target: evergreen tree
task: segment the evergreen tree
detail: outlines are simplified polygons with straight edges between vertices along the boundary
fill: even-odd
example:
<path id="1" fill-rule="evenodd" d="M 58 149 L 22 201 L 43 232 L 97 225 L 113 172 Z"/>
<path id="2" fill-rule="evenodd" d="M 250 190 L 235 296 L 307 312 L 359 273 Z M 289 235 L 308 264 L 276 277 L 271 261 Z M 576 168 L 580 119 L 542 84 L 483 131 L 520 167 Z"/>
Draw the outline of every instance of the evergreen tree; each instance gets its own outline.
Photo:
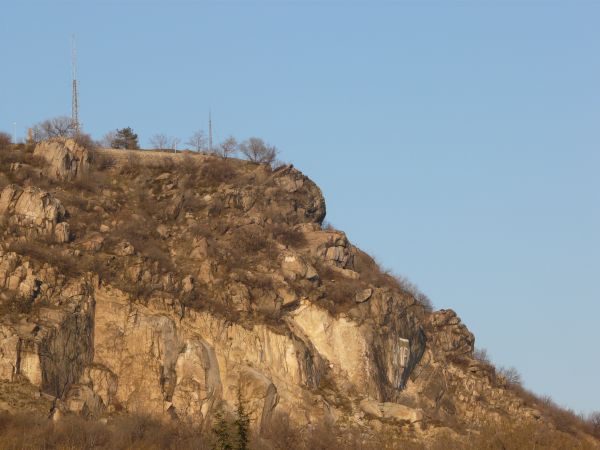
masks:
<path id="1" fill-rule="evenodd" d="M 130 127 L 126 127 L 128 128 L 118 129 L 115 135 L 111 142 L 111 147 L 117 149 L 139 149 L 138 135 L 134 133 Z"/>
<path id="2" fill-rule="evenodd" d="M 250 418 L 245 406 L 245 403 L 242 397 L 241 390 L 238 385 L 237 396 L 237 417 L 234 423 L 236 428 L 237 436 L 237 446 L 236 450 L 248 450 L 250 427 Z"/>
<path id="3" fill-rule="evenodd" d="M 223 412 L 219 407 L 215 413 L 215 422 L 212 430 L 216 437 L 216 441 L 215 445 L 214 450 L 233 450 L 230 440 L 229 431 L 229 425 L 225 419 Z"/>

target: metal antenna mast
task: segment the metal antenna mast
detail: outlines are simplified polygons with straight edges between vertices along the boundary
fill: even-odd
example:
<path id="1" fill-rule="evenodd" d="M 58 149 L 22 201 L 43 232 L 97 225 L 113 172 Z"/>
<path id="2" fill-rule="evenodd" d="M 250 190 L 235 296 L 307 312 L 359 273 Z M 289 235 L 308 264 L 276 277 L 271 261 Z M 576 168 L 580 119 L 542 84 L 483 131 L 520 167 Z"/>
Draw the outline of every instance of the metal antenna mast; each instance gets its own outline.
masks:
<path id="1" fill-rule="evenodd" d="M 75 35 L 72 35 L 72 120 L 76 135 L 79 134 L 80 126 L 78 116 L 78 97 L 77 74 L 77 66 L 75 38 Z"/>
<path id="2" fill-rule="evenodd" d="M 212 131 L 212 126 L 211 111 L 209 108 L 209 117 L 208 126 L 209 142 L 208 144 L 209 148 L 209 152 L 212 152 L 213 148 Z"/>

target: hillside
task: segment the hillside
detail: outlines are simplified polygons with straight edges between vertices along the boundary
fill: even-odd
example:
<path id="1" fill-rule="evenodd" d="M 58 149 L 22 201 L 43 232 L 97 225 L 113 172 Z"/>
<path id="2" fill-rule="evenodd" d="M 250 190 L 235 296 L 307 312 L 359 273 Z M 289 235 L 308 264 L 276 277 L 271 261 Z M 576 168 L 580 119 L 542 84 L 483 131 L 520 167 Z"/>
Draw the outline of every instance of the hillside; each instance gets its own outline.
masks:
<path id="1" fill-rule="evenodd" d="M 82 148 L 73 141 L 54 140 L 28 146 L 14 146 L 0 153 L 0 209 L 2 242 L 0 252 L 0 406 L 0 440 L 19 448 L 19 431 L 36 425 L 38 442 L 57 449 L 73 436 L 75 447 L 106 448 L 216 448 L 214 429 L 220 415 L 233 422 L 241 403 L 249 415 L 253 448 L 532 448 L 600 448 L 593 426 L 546 400 L 538 399 L 474 353 L 475 339 L 453 310 L 434 311 L 426 297 L 404 280 L 382 270 L 372 258 L 351 243 L 343 232 L 323 225 L 327 209 L 319 187 L 291 165 L 277 167 L 201 154 L 171 154 Z M 89 436 L 103 436 L 92 443 Z"/>

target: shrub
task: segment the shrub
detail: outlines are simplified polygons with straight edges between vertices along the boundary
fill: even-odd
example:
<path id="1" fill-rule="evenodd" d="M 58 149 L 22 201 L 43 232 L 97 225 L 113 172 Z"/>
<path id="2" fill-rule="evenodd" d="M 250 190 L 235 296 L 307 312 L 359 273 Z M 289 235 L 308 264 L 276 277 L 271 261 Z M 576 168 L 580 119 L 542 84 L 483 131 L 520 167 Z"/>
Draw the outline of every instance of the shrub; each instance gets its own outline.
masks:
<path id="1" fill-rule="evenodd" d="M 507 368 L 503 367 L 499 367 L 501 368 L 497 368 L 497 373 L 504 378 L 509 386 L 522 386 L 522 379 L 520 374 L 516 368 L 512 367 Z"/>
<path id="2" fill-rule="evenodd" d="M 482 348 L 476 348 L 473 354 L 473 357 L 477 360 L 488 365 L 491 364 L 490 358 L 489 358 L 487 350 Z"/>
<path id="3" fill-rule="evenodd" d="M 86 149 L 89 150 L 94 150 L 98 147 L 96 143 L 89 134 L 83 133 L 78 133 L 74 138 L 76 143 L 81 147 Z"/>
<path id="4" fill-rule="evenodd" d="M 12 138 L 9 134 L 4 132 L 0 132 L 0 151 L 3 151 L 11 147 L 12 142 Z"/>
<path id="5" fill-rule="evenodd" d="M 293 247 L 298 248 L 307 245 L 307 241 L 305 236 L 303 232 L 299 230 L 286 225 L 279 224 L 271 226 L 271 231 L 275 240 L 288 247 Z"/>
<path id="6" fill-rule="evenodd" d="M 142 169 L 142 164 L 139 155 L 132 153 L 127 155 L 126 163 L 121 166 L 120 174 L 127 175 L 134 177 L 137 176 L 141 173 Z"/>
<path id="7" fill-rule="evenodd" d="M 214 186 L 230 182 L 235 179 L 237 175 L 235 170 L 231 163 L 224 159 L 214 159 L 207 161 L 202 165 L 201 172 L 201 177 L 203 184 L 210 186 Z"/>
<path id="8" fill-rule="evenodd" d="M 110 155 L 101 153 L 96 151 L 91 153 L 91 163 L 94 168 L 99 171 L 103 171 L 111 169 L 116 166 L 116 159 Z"/>

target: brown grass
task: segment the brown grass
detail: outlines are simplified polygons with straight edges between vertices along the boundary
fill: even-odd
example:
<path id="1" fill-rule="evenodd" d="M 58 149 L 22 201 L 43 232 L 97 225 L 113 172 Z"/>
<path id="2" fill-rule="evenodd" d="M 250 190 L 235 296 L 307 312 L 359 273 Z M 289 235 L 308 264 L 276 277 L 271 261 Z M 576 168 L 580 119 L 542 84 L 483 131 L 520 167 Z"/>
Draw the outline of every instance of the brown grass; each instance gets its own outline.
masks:
<path id="1" fill-rule="evenodd" d="M 274 239 L 287 247 L 298 248 L 303 247 L 307 245 L 307 241 L 305 235 L 300 231 L 287 225 L 283 224 L 275 224 L 271 226 L 270 231 Z"/>
<path id="2" fill-rule="evenodd" d="M 188 424 L 169 423 L 142 416 L 122 416 L 113 418 L 106 424 L 94 421 L 89 421 L 71 415 L 55 423 L 41 415 L 29 414 L 10 415 L 6 413 L 0 413 L 0 450 L 35 449 L 54 449 L 58 450 L 69 449 L 173 449 L 210 449 L 212 444 L 211 437 L 204 434 L 195 426 Z"/>

